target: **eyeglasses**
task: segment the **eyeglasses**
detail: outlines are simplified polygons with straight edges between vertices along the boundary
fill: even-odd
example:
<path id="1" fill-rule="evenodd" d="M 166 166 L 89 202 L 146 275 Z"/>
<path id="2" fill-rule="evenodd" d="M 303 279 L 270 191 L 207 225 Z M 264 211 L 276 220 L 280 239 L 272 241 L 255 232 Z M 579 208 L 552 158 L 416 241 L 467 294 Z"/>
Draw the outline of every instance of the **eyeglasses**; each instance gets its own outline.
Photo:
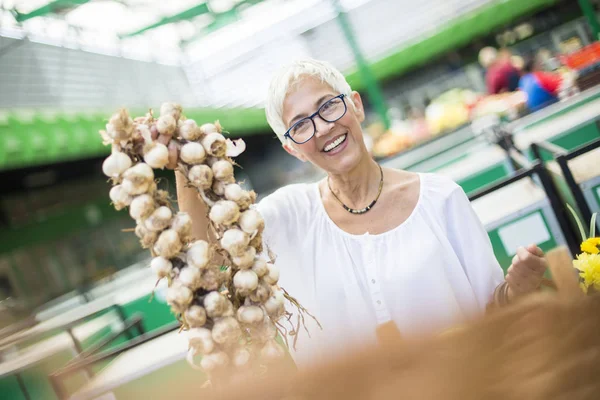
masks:
<path id="1" fill-rule="evenodd" d="M 346 94 L 340 94 L 321 105 L 315 113 L 296 122 L 284 135 L 284 137 L 289 137 L 295 144 L 302 144 L 312 139 L 316 132 L 316 126 L 313 118 L 318 115 L 323 120 L 330 123 L 338 120 L 344 116 L 347 110 L 347 107 L 344 98 Z"/>

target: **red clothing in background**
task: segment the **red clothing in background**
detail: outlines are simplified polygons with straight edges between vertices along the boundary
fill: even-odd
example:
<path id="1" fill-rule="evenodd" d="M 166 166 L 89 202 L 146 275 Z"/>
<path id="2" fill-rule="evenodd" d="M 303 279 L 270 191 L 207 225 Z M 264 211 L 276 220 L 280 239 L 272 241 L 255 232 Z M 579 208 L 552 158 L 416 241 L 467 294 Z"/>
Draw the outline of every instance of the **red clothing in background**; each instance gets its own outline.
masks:
<path id="1" fill-rule="evenodd" d="M 533 73 L 541 87 L 554 96 L 558 96 L 558 91 L 562 82 L 562 78 L 560 74 L 538 71 Z"/>
<path id="2" fill-rule="evenodd" d="M 517 90 L 520 76 L 519 71 L 508 61 L 504 62 L 498 63 L 491 66 L 488 70 L 486 76 L 487 89 L 489 94 L 496 94 L 508 91 L 511 92 Z"/>

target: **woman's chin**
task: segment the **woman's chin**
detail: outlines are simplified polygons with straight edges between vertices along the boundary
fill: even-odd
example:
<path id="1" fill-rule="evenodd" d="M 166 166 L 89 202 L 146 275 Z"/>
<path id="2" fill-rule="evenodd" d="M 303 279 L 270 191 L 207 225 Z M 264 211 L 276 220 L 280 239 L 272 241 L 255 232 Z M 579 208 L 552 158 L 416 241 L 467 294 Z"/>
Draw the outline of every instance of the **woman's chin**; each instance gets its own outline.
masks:
<path id="1" fill-rule="evenodd" d="M 319 167 L 329 173 L 340 174 L 347 173 L 355 169 L 358 164 L 360 163 L 364 156 L 356 146 L 348 146 L 345 151 L 340 153 L 333 157 L 330 156 L 320 157 Z"/>

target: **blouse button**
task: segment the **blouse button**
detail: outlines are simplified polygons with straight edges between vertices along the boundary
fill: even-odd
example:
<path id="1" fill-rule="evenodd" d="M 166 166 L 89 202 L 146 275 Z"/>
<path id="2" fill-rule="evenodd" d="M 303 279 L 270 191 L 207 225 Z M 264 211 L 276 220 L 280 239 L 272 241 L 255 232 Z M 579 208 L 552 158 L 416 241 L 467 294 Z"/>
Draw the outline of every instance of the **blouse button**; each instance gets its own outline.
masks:
<path id="1" fill-rule="evenodd" d="M 371 279 L 371 283 L 375 283 L 375 279 Z"/>
<path id="2" fill-rule="evenodd" d="M 381 301 L 379 300 L 377 300 L 377 304 L 380 305 L 381 303 Z"/>

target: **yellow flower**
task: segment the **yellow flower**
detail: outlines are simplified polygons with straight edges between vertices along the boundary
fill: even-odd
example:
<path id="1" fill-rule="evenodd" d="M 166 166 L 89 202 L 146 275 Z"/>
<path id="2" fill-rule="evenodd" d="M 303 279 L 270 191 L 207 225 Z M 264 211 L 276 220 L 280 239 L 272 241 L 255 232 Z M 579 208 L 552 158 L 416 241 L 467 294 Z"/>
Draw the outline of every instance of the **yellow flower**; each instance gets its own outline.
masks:
<path id="1" fill-rule="evenodd" d="M 583 280 L 582 284 L 586 292 L 591 286 L 596 290 L 600 290 L 600 254 L 588 254 L 584 253 L 578 255 L 577 260 L 573 260 L 573 264 L 576 269 L 580 271 L 579 275 Z"/>
<path id="2" fill-rule="evenodd" d="M 585 241 L 581 244 L 581 250 L 586 253 L 592 254 L 596 254 L 600 253 L 598 246 L 600 246 L 600 237 L 596 237 L 594 238 L 590 238 Z"/>

